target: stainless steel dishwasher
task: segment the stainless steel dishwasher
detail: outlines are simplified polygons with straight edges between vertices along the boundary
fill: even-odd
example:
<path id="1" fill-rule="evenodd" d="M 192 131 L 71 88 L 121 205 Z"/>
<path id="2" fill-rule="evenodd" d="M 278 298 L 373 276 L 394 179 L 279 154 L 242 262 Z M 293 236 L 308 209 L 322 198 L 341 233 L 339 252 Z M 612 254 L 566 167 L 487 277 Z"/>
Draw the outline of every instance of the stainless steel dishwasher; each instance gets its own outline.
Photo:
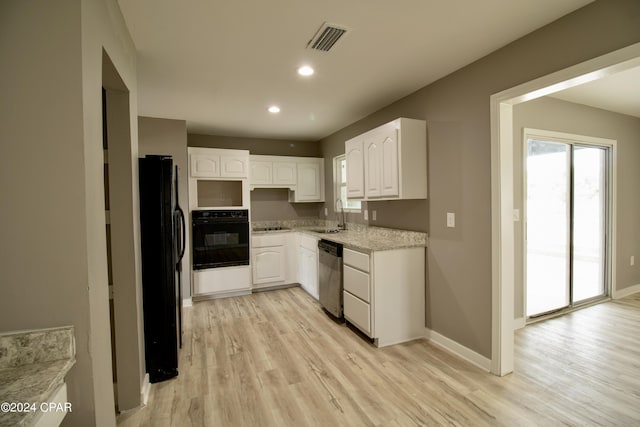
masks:
<path id="1" fill-rule="evenodd" d="M 343 245 L 322 239 L 318 242 L 319 266 L 319 299 L 320 303 L 329 313 L 338 318 L 342 318 L 343 314 L 343 279 L 342 275 L 343 261 Z"/>

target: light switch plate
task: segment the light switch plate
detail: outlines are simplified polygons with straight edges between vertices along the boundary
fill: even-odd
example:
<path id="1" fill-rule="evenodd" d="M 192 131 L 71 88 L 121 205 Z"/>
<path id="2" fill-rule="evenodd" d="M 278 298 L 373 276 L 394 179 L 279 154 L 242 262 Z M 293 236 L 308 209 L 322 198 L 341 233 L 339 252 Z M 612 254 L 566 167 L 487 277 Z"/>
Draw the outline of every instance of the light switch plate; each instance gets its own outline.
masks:
<path id="1" fill-rule="evenodd" d="M 514 209 L 513 212 L 513 220 L 516 222 L 520 221 L 520 210 L 518 209 Z"/>
<path id="2" fill-rule="evenodd" d="M 452 213 L 448 212 L 447 215 L 447 227 L 452 228 L 456 227 L 455 226 L 455 213 Z"/>
<path id="3" fill-rule="evenodd" d="M 376 210 L 373 210 L 372 213 L 372 220 L 375 221 L 376 221 L 377 217 L 376 212 Z"/>
<path id="4" fill-rule="evenodd" d="M 368 210 L 365 209 L 364 212 L 364 219 L 365 221 L 368 220 Z"/>
<path id="5" fill-rule="evenodd" d="M 328 209 L 326 206 L 324 209 L 324 214 L 326 218 L 328 215 Z"/>

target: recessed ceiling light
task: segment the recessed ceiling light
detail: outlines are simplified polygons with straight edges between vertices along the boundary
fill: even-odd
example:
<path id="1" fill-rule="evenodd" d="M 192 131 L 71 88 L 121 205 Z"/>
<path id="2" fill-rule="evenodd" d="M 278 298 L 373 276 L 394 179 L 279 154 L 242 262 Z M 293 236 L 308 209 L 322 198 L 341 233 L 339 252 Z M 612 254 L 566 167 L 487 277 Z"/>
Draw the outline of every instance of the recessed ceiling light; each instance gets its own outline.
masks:
<path id="1" fill-rule="evenodd" d="M 280 108 L 277 106 L 273 105 L 268 108 L 268 111 L 271 113 L 278 113 L 280 112 Z"/>
<path id="2" fill-rule="evenodd" d="M 314 74 L 314 70 L 311 66 L 305 65 L 298 68 L 298 74 L 302 76 L 310 76 Z"/>

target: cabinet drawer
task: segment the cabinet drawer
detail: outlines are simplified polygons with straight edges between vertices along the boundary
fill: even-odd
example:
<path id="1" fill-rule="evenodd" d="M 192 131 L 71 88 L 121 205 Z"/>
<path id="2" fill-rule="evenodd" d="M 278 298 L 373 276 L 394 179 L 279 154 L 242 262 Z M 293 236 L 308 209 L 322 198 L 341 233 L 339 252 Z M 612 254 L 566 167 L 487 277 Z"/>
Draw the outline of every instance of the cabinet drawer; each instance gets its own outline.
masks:
<path id="1" fill-rule="evenodd" d="M 265 234 L 253 235 L 251 241 L 251 248 L 267 247 L 280 246 L 284 246 L 285 244 L 286 237 L 284 233 L 276 233 L 272 234 Z"/>
<path id="2" fill-rule="evenodd" d="M 354 267 L 365 272 L 369 272 L 369 255 L 365 253 L 355 251 L 348 249 L 344 249 L 343 254 L 343 260 L 344 264 Z"/>
<path id="3" fill-rule="evenodd" d="M 348 291 L 366 302 L 370 302 L 370 285 L 369 274 L 355 269 L 346 265 L 344 267 L 344 290 Z"/>
<path id="4" fill-rule="evenodd" d="M 358 327 L 363 332 L 370 336 L 371 336 L 371 326 L 370 305 L 356 297 L 347 291 L 343 291 L 343 298 L 344 317 Z"/>
<path id="5" fill-rule="evenodd" d="M 317 252 L 318 244 L 318 239 L 314 237 L 309 236 L 302 233 L 299 233 L 298 238 L 299 236 L 299 245 L 314 252 Z"/>

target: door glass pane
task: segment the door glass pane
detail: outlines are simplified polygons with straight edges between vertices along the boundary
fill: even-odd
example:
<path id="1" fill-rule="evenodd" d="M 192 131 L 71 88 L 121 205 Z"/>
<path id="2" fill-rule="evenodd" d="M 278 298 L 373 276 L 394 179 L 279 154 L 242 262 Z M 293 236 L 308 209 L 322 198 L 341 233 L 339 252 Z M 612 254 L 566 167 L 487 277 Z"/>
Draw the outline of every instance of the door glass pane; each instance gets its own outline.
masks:
<path id="1" fill-rule="evenodd" d="M 606 205 L 606 189 L 605 185 L 606 171 L 606 149 L 594 147 L 574 146 L 573 172 L 574 176 L 573 261 L 573 302 L 580 301 L 605 294 L 605 256 L 604 233 Z"/>
<path id="2" fill-rule="evenodd" d="M 529 139 L 527 143 L 527 189 L 526 258 L 527 317 L 533 316 L 565 307 L 569 305 L 569 226 L 570 204 L 569 182 L 570 146 L 566 144 Z"/>

